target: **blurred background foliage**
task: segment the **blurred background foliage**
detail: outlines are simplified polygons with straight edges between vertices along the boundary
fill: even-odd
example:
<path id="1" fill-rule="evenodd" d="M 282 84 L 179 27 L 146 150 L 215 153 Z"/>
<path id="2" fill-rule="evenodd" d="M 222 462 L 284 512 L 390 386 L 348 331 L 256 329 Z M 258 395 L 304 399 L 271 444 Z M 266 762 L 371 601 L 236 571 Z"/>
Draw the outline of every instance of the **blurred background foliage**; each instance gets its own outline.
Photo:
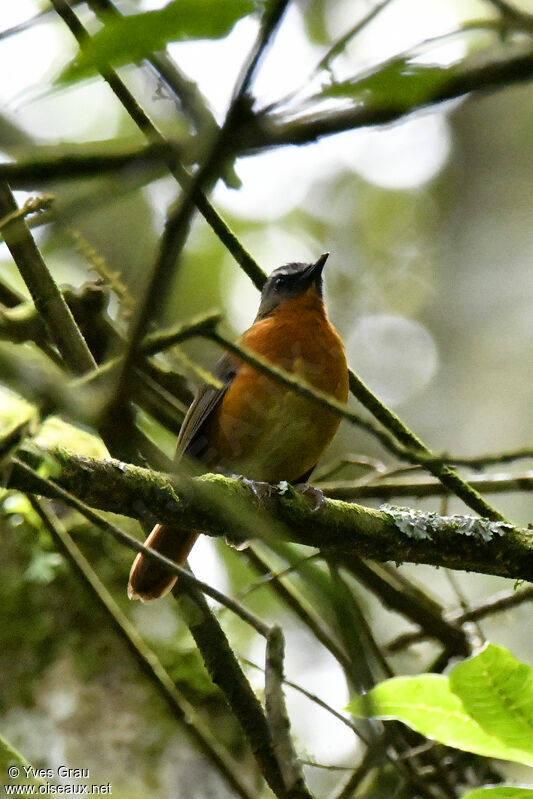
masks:
<path id="1" fill-rule="evenodd" d="M 524 448 L 533 440 L 529 367 L 533 346 L 531 255 L 533 248 L 532 92 L 528 83 L 430 109 L 387 127 L 344 132 L 305 147 L 270 150 L 235 161 L 240 188 L 217 184 L 212 201 L 266 272 L 287 261 L 310 260 L 326 250 L 332 251 L 326 278 L 328 311 L 346 342 L 350 366 L 435 450 L 464 456 Z M 5 495 L 0 525 L 2 548 L 0 591 L 0 729 L 34 765 L 89 767 L 97 782 L 111 782 L 117 797 L 225 797 L 227 790 L 189 743 L 78 580 L 73 575 L 22 495 Z M 54 194 L 53 213 L 32 225 L 33 234 L 57 282 L 75 287 L 98 280 L 109 289 L 109 316 L 124 328 L 140 298 L 157 251 L 167 208 L 178 194 L 176 183 L 163 173 L 131 169 L 82 180 L 35 183 L 30 192 Z M 142 138 L 100 78 L 58 89 L 54 81 L 76 50 L 73 39 L 45 1 L 0 4 L 0 29 L 5 31 L 46 11 L 41 21 L 0 37 L 0 149 L 3 161 L 28 161 L 37 151 L 53 156 L 88 148 L 142 144 Z M 242 735 L 204 672 L 200 659 L 171 597 L 148 607 L 129 604 L 125 592 L 131 554 L 59 505 L 55 509 L 112 594 L 162 660 L 181 689 L 235 753 L 246 759 Z M 282 622 L 287 636 L 287 675 L 340 710 L 349 696 L 340 667 L 265 585 L 244 557 L 219 542 L 201 541 L 190 560 L 197 575 L 235 596 L 247 595 L 247 604 L 265 620 Z M 202 219 L 197 217 L 159 324 L 185 321 L 200 312 L 221 308 L 228 331 L 235 336 L 253 320 L 258 293 Z M 498 18 L 493 4 L 463 0 L 395 0 L 347 46 L 340 59 L 339 77 L 365 71 L 395 54 L 468 21 Z M 294 2 L 257 83 L 259 101 L 270 101 L 301 83 L 329 46 L 372 6 L 347 0 Z M 205 94 L 219 122 L 256 29 L 256 20 L 245 18 L 221 41 L 172 44 L 168 52 Z M 298 746 L 319 763 L 352 767 L 359 759 L 353 734 L 301 696 L 286 689 Z M 399 568 L 447 608 L 465 605 L 513 585 L 498 578 L 405 565 Z M 125 77 L 165 135 L 180 138 L 188 128 L 173 98 L 149 70 L 126 68 Z M 483 634 L 533 663 L 533 638 L 528 634 L 530 609 L 527 604 L 481 622 Z M 410 626 L 365 589 L 349 582 L 380 645 Z M 322 466 L 348 453 L 390 460 L 375 441 L 344 423 Z M 328 572 L 315 565 L 292 576 L 294 588 L 334 626 L 339 622 L 315 578 Z M 237 651 L 260 663 L 262 647 L 242 623 L 223 610 L 219 616 Z M 423 670 L 437 653 L 436 644 L 422 643 L 388 658 L 399 674 Z M 498 495 L 493 501 L 512 522 L 526 526 L 533 516 L 533 499 L 525 493 Z M 492 34 L 480 31 L 477 38 L 446 40 L 438 56 L 445 65 L 480 48 Z M 176 437 L 145 412 L 139 419 L 148 435 L 171 457 Z M 219 355 L 214 346 L 197 339 L 183 346 L 190 357 L 209 367 Z M 27 293 L 4 244 L 0 248 L 2 282 Z M 339 774 L 310 766 L 309 782 L 323 796 Z M 421 508 L 459 512 L 460 502 L 430 498 L 415 503 Z M 96 444 L 69 427 L 65 433 L 73 450 L 90 452 Z M 130 1 L 118 4 L 126 14 L 161 7 L 163 3 Z M 265 553 L 272 568 L 285 568 L 296 553 Z M 496 468 L 521 475 L 530 467 L 526 460 Z M 163 364 L 183 372 L 183 361 L 171 352 Z M 373 797 L 389 795 L 391 785 L 375 783 Z M 94 17 L 80 4 L 79 16 L 94 30 Z M 507 775 L 526 779 L 525 770 L 509 765 Z M 2 407 L 10 407 L 14 397 L 2 390 Z M 350 467 L 341 476 L 360 477 L 360 467 Z M 260 687 L 261 673 L 250 671 L 250 679 Z M 138 525 L 120 521 L 139 537 Z M 191 389 L 199 379 L 188 371 Z"/>

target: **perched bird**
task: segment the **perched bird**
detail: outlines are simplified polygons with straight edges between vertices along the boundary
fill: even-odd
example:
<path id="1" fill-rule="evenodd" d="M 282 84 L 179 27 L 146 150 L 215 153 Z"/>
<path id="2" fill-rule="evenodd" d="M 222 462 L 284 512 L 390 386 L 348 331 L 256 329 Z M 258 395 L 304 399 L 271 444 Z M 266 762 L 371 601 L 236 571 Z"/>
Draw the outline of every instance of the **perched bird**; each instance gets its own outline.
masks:
<path id="1" fill-rule="evenodd" d="M 226 354 L 216 364 L 213 373 L 223 385 L 220 389 L 206 384 L 199 389 L 183 421 L 178 440 L 177 457 L 185 455 L 201 464 L 203 470 L 243 475 L 252 480 L 276 483 L 283 480 L 293 484 L 305 482 L 338 428 L 340 416 L 286 387 L 232 354 Z M 311 385 L 344 403 L 348 398 L 348 373 L 343 343 L 328 319 L 322 296 L 322 272 L 329 254 L 324 254 L 314 264 L 290 263 L 274 270 L 263 287 L 258 313 L 251 327 L 241 337 L 238 343 L 273 363 L 301 377 Z M 171 590 L 177 578 L 153 559 L 139 552 L 131 569 L 128 594 L 131 599 L 149 600 L 161 597 Z M 179 564 L 184 563 L 198 535 L 197 531 L 158 523 L 146 540 L 146 546 L 153 548 Z"/>

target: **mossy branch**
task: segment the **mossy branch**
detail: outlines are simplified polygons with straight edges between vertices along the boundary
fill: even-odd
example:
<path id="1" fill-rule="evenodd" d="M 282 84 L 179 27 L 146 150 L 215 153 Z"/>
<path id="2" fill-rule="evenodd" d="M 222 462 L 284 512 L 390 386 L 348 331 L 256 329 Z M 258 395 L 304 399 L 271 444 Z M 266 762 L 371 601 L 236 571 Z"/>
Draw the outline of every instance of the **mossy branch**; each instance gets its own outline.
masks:
<path id="1" fill-rule="evenodd" d="M 354 553 L 372 560 L 421 563 L 533 581 L 533 533 L 507 524 L 468 516 L 445 516 L 386 506 L 379 510 L 328 498 L 315 510 L 306 498 L 287 485 L 281 484 L 264 497 L 258 498 L 254 490 L 240 479 L 210 474 L 197 478 L 159 473 L 111 459 L 102 460 L 78 457 L 61 450 L 49 451 L 25 448 L 17 454 L 34 466 L 45 459 L 57 484 L 93 507 L 122 514 L 141 520 L 185 524 L 213 536 L 227 535 L 232 538 L 265 537 L 269 535 L 319 548 L 330 558 L 340 561 Z M 43 491 L 41 481 L 37 483 L 14 463 L 7 482 L 8 487 L 31 493 Z"/>

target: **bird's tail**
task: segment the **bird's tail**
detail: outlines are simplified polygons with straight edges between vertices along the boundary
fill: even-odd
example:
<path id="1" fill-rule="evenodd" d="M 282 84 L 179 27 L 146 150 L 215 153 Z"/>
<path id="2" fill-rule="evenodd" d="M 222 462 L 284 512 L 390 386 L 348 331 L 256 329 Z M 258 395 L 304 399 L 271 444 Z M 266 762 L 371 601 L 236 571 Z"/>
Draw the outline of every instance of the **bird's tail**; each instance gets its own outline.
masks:
<path id="1" fill-rule="evenodd" d="M 128 598 L 133 599 L 139 599 L 147 601 L 161 597 L 167 594 L 175 584 L 177 577 L 169 572 L 164 566 L 148 556 L 139 553 L 133 563 L 130 573 L 128 588 Z M 145 546 L 152 548 L 169 558 L 179 565 L 183 564 L 187 558 L 198 536 L 197 532 L 170 525 L 157 524 L 153 529 L 145 542 Z"/>

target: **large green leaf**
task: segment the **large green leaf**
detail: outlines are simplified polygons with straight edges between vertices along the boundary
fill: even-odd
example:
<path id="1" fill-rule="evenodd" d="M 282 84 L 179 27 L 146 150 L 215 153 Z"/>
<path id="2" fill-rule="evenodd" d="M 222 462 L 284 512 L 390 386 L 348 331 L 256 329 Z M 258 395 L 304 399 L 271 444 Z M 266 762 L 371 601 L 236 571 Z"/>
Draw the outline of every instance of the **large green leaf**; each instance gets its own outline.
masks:
<path id="1" fill-rule="evenodd" d="M 533 799 L 533 789 L 510 786 L 495 786 L 497 787 L 478 788 L 463 795 L 462 799 Z"/>
<path id="2" fill-rule="evenodd" d="M 533 761 L 533 669 L 526 664 L 519 661 L 506 649 L 489 643 L 478 655 L 460 663 L 451 670 L 449 678 L 451 690 L 460 698 L 466 711 L 489 734 L 499 738 L 506 746 L 528 752 L 530 761 Z"/>
<path id="3" fill-rule="evenodd" d="M 22 770 L 24 766 L 29 766 L 28 761 L 4 738 L 0 735 L 0 766 L 3 777 L 6 771 L 9 766 L 16 766 Z"/>
<path id="4" fill-rule="evenodd" d="M 164 48 L 168 42 L 198 39 L 220 39 L 229 33 L 237 21 L 253 12 L 257 6 L 253 0 L 174 0 L 162 9 L 121 17 L 110 17 L 102 29 L 95 34 L 62 73 L 59 78 L 59 82 L 68 82 L 85 78 L 102 65 L 118 66 L 122 64 L 139 62 L 153 52 Z"/>
<path id="5" fill-rule="evenodd" d="M 42 780 L 36 771 L 22 755 L 4 738 L 0 734 L 0 773 L 5 784 L 11 784 L 16 782 L 20 779 L 26 782 L 29 780 L 33 783 L 38 784 L 42 784 Z"/>
<path id="6" fill-rule="evenodd" d="M 496 720 L 496 711 L 491 710 L 495 703 L 493 693 L 501 683 L 490 669 L 500 669 L 500 663 L 495 665 L 488 662 L 485 649 L 481 654 L 455 667 L 452 671 L 450 677 L 428 674 L 415 677 L 398 677 L 382 682 L 366 695 L 354 698 L 347 708 L 356 715 L 400 720 L 426 736 L 449 746 L 482 755 L 533 765 L 533 735 L 528 740 L 523 731 L 522 720 L 517 721 L 512 707 L 504 712 L 505 702 L 500 707 L 500 721 Z M 458 668 L 459 672 L 458 684 L 462 691 L 466 684 L 470 686 L 477 668 L 479 684 L 475 701 L 468 704 L 478 709 L 477 718 L 473 717 L 461 696 L 452 690 L 452 676 Z M 513 685 L 518 683 L 508 662 L 506 675 Z M 527 693 L 528 681 L 522 678 L 521 684 Z M 486 702 L 487 714 L 482 712 L 483 694 Z M 489 727 L 484 727 L 486 714 L 490 719 Z M 524 696 L 523 701 L 529 708 L 529 699 Z M 501 735 L 505 724 L 508 734 Z M 461 669 L 467 667 L 467 672 L 461 675 Z"/>

